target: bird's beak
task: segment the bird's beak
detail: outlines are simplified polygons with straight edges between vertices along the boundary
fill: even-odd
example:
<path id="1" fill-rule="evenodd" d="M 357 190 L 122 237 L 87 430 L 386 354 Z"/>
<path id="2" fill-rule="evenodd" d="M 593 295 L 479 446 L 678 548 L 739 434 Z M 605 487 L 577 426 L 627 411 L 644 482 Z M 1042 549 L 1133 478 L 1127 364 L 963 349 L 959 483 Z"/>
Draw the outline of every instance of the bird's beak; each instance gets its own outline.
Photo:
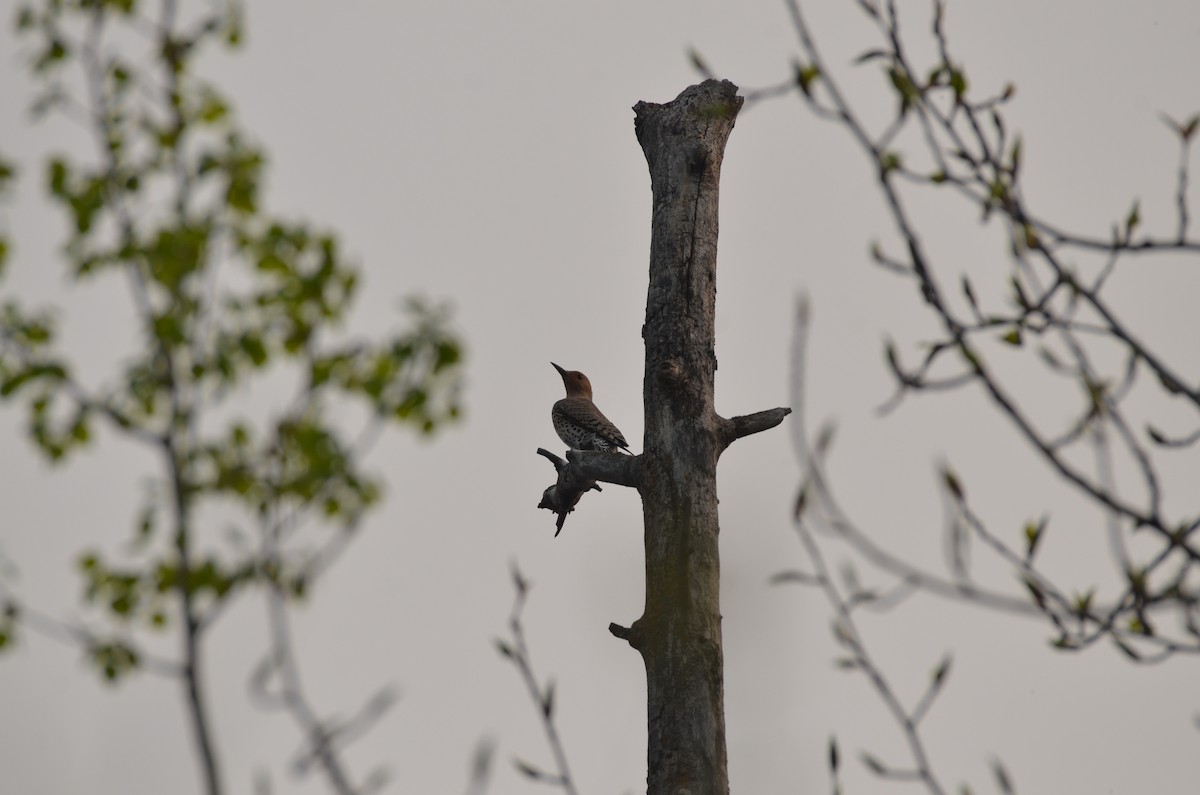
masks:
<path id="1" fill-rule="evenodd" d="M 551 361 L 552 366 L 558 371 L 561 376 L 565 376 L 567 371 L 563 368 L 556 364 Z"/>

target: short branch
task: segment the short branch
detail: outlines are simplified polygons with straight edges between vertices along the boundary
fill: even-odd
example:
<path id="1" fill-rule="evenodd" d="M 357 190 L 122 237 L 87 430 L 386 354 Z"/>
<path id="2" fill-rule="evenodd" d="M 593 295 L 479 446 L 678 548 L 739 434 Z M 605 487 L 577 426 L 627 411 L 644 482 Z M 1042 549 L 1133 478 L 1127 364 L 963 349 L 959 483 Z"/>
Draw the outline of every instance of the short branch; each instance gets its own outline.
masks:
<path id="1" fill-rule="evenodd" d="M 615 623 L 610 623 L 608 628 L 610 633 L 615 637 L 628 642 L 630 646 L 636 650 L 641 651 L 645 644 L 645 633 L 642 627 L 640 618 L 629 627 L 625 627 Z"/>
<path id="2" fill-rule="evenodd" d="M 784 418 L 792 412 L 791 408 L 775 408 L 729 419 L 722 422 L 724 441 L 726 447 L 743 437 L 771 429 L 781 424 Z"/>
<path id="3" fill-rule="evenodd" d="M 558 514 L 555 536 L 561 531 L 568 513 L 572 512 L 584 493 L 591 490 L 602 491 L 597 481 L 636 487 L 641 479 L 641 458 L 603 452 L 567 451 L 567 461 L 540 447 L 536 452 L 552 462 L 558 474 L 557 482 L 545 490 L 538 507 L 550 510 Z"/>
<path id="4" fill-rule="evenodd" d="M 570 450 L 567 454 L 569 469 L 573 469 L 583 478 L 630 487 L 637 488 L 640 482 L 642 469 L 640 457 L 612 453 Z"/>

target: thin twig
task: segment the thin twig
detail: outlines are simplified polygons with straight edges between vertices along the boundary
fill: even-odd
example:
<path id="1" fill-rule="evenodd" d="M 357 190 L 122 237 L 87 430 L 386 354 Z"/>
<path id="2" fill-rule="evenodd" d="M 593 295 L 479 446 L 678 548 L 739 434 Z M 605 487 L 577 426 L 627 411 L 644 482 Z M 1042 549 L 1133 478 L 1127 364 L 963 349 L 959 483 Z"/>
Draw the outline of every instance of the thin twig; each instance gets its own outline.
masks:
<path id="1" fill-rule="evenodd" d="M 555 692 L 552 680 L 543 689 L 534 672 L 525 638 L 521 617 L 530 586 L 514 563 L 512 569 L 515 597 L 509 621 L 510 637 L 506 640 L 497 640 L 496 645 L 499 653 L 516 667 L 531 699 L 537 707 L 549 747 L 554 758 L 556 773 L 550 774 L 520 759 L 515 761 L 518 770 L 528 778 L 560 787 L 567 795 L 577 795 L 577 790 L 570 773 L 566 754 L 554 720 Z"/>

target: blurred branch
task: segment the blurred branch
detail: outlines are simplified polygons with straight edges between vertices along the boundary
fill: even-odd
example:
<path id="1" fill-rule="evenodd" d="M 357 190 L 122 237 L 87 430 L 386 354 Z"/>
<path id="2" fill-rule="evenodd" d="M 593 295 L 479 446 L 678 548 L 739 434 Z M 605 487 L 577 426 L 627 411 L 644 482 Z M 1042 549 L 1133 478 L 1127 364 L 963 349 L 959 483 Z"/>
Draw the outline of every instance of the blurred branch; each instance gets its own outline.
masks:
<path id="1" fill-rule="evenodd" d="M 487 790 L 490 776 L 491 766 L 495 751 L 495 742 L 486 738 L 480 741 L 473 755 L 470 771 L 470 779 L 464 795 L 484 795 Z"/>
<path id="2" fill-rule="evenodd" d="M 920 732 L 920 723 L 947 679 L 950 658 L 946 657 L 936 670 L 926 691 L 916 706 L 910 710 L 903 705 L 893 690 L 884 673 L 873 660 L 854 620 L 855 603 L 843 597 L 833 581 L 821 550 L 802 517 L 798 515 L 795 522 L 797 532 L 815 572 L 814 584 L 820 587 L 834 613 L 833 634 L 838 643 L 850 656 L 841 662 L 844 669 L 861 672 L 865 676 L 902 732 L 912 760 L 911 767 L 894 767 L 886 765 L 870 754 L 863 753 L 863 765 L 884 780 L 920 782 L 931 795 L 944 795 L 949 791 L 940 782 L 930 763 L 929 754 Z M 831 752 L 831 774 L 837 775 L 836 755 Z"/>
<path id="3" fill-rule="evenodd" d="M 134 641 L 130 633 L 122 632 L 107 636 L 86 626 L 82 621 L 69 621 L 58 619 L 32 606 L 17 596 L 13 589 L 0 579 L 0 633 L 5 636 L 0 648 L 13 641 L 12 632 L 18 627 L 30 630 L 47 638 L 77 649 L 95 658 L 103 654 L 117 651 L 128 660 L 129 664 L 163 677 L 183 679 L 185 669 L 178 661 L 149 653 Z M 115 680 L 123 672 L 113 669 L 108 679 Z"/>
<path id="4" fill-rule="evenodd" d="M 805 508 L 814 507 L 819 509 L 822 524 L 838 537 L 847 542 L 867 560 L 882 570 L 897 577 L 906 588 L 916 588 L 942 597 L 970 602 L 989 608 L 1018 615 L 1035 616 L 1041 612 L 1026 599 L 987 589 L 967 579 L 951 579 L 921 568 L 875 543 L 869 534 L 860 529 L 841 507 L 825 472 L 822 461 L 831 439 L 831 433 L 826 430 L 813 442 L 808 429 L 807 392 L 807 355 L 809 340 L 810 311 L 806 297 L 798 301 L 793 333 L 791 399 L 795 414 L 792 426 L 794 448 L 798 457 L 805 482 L 809 485 L 804 494 Z"/>
<path id="5" fill-rule="evenodd" d="M 1200 254 L 1200 241 L 1188 238 L 1190 145 L 1200 124 L 1200 114 L 1182 123 L 1164 118 L 1179 140 L 1180 155 L 1174 195 L 1177 219 L 1174 239 L 1145 233 L 1138 201 L 1106 238 L 1071 233 L 1027 207 L 1021 186 L 1023 139 L 1009 130 L 1003 111 L 1016 92 L 1012 84 L 980 99 L 948 44 L 943 1 L 933 0 L 929 38 L 912 51 L 935 54 L 916 60 L 909 53 L 895 0 L 859 0 L 858 6 L 878 35 L 878 45 L 861 53 L 854 66 L 879 68 L 897 103 L 895 116 L 876 131 L 867 125 L 821 54 L 797 0 L 785 0 L 802 53 L 794 66 L 794 92 L 816 116 L 842 127 L 868 160 L 900 241 L 901 255 L 873 246 L 870 257 L 884 270 L 907 280 L 941 329 L 914 366 L 890 340 L 884 352 L 897 389 L 880 411 L 891 412 L 909 395 L 977 386 L 1035 456 L 1102 516 L 1116 594 L 1101 600 L 1095 586 L 1076 589 L 1058 583 L 1036 564 L 1047 540 L 1048 518 L 1029 522 L 1015 541 L 993 530 L 972 507 L 964 479 L 946 463 L 941 468 L 948 575 L 933 573 L 878 545 L 838 504 L 823 464 L 832 434 L 824 430 L 811 439 L 806 424 L 806 355 L 809 315 L 805 300 L 798 305 L 793 354 L 794 440 L 804 482 L 796 508 L 796 526 L 812 571 L 784 571 L 772 580 L 821 587 L 835 614 L 834 635 L 849 655 L 841 665 L 864 672 L 906 737 L 913 765 L 897 770 L 866 754 L 865 765 L 883 778 L 921 782 L 929 792 L 942 792 L 917 729 L 945 680 L 950 658 L 937 667 L 930 688 L 912 710 L 905 710 L 866 651 L 852 614 L 864 606 L 888 609 L 919 590 L 988 609 L 1043 618 L 1052 626 L 1057 649 L 1080 650 L 1106 638 L 1135 663 L 1154 663 L 1179 653 L 1200 654 L 1200 511 L 1163 494 L 1165 456 L 1200 441 L 1200 385 L 1184 376 L 1193 369 L 1145 343 L 1107 286 L 1127 257 Z M 930 256 L 907 205 L 908 196 L 918 189 L 951 190 L 1004 228 L 1012 265 L 1008 295 L 980 296 L 967 274 L 950 273 Z M 833 584 L 813 527 L 826 532 L 898 582 L 882 593 L 862 588 L 850 574 L 845 595 Z M 973 539 L 1011 570 L 1027 592 L 1023 597 L 982 588 L 971 579 L 969 549 Z M 994 351 L 1034 351 L 1047 376 L 1044 382 L 989 366 L 987 356 Z M 1047 382 L 1073 403 L 1067 421 L 1057 430 L 1034 421 L 1047 403 Z M 1190 415 L 1184 431 L 1166 434 L 1149 421 L 1158 417 L 1147 395 Z M 841 790 L 837 741 L 830 741 L 830 767 L 835 793 Z M 998 761 L 992 767 L 1000 792 L 1013 792 L 1009 774 Z"/>
<path id="6" fill-rule="evenodd" d="M 78 561 L 86 598 L 118 628 L 110 637 L 73 623 L 52 621 L 0 588 L 0 647 L 8 645 L 20 623 L 84 648 L 94 666 L 110 681 L 143 668 L 176 676 L 182 685 L 205 793 L 224 792 L 208 698 L 204 651 L 208 631 L 249 584 L 262 584 L 267 598 L 270 649 L 251 684 L 267 704 L 287 710 L 300 725 L 308 745 L 295 764 L 300 772 L 319 765 L 335 791 L 361 795 L 383 785 L 382 772 L 353 787 L 339 757 L 341 746 L 368 730 L 396 697 L 385 687 L 348 721 L 321 719 L 304 691 L 291 639 L 287 602 L 301 599 L 354 538 L 363 514 L 380 499 L 380 481 L 361 469 L 360 461 L 387 421 L 429 434 L 458 417 L 462 350 L 443 309 L 410 299 L 406 328 L 383 338 L 317 345 L 324 329 L 343 326 L 359 277 L 331 233 L 269 215 L 258 203 L 265 156 L 238 127 L 229 101 L 193 71 L 194 56 L 208 44 L 236 47 L 242 36 L 238 2 L 191 8 L 175 0 L 146 3 L 67 3 L 42 0 L 21 6 L 16 29 L 34 42 L 29 71 L 41 85 L 34 115 L 57 109 L 84 127 L 99 154 L 91 159 L 57 155 L 47 162 L 50 197 L 68 219 L 64 257 L 69 277 L 79 282 L 105 270 L 127 277 L 137 341 L 106 385 L 91 389 L 72 375 L 67 357 L 55 354 L 55 322 L 51 312 L 26 312 L 15 298 L 0 306 L 0 399 L 24 399 L 34 446 L 54 463 L 91 441 L 90 420 L 101 416 L 118 436 L 139 442 L 154 455 L 160 470 L 135 525 L 131 562 L 109 563 L 99 551 L 85 550 Z M 300 377 L 292 407 L 259 422 L 242 419 L 236 401 L 255 375 L 287 367 Z M 240 509 L 262 528 L 259 548 L 233 538 L 233 551 L 206 542 L 202 504 Z M 176 628 L 181 649 L 178 663 L 146 655 L 134 638 L 136 629 L 158 632 Z M 328 410 L 329 400 L 366 403 L 370 418 L 354 441 Z M 334 531 L 306 549 L 296 536 L 309 522 Z M 0 191 L 15 171 L 0 162 Z M 8 252 L 7 240 L 0 238 L 0 259 Z"/>
<path id="7" fill-rule="evenodd" d="M 1002 111 L 1015 93 L 1012 87 L 976 100 L 961 62 L 952 55 L 946 32 L 944 5 L 934 0 L 931 31 L 936 55 L 929 64 L 914 63 L 907 52 L 894 2 L 859 4 L 878 31 L 882 45 L 861 55 L 858 64 L 879 63 L 899 103 L 895 118 L 877 135 L 863 123 L 820 54 L 797 1 L 786 0 L 806 63 L 797 93 L 815 113 L 844 127 L 874 167 L 879 189 L 903 243 L 903 257 L 873 249 L 874 261 L 911 280 L 922 302 L 939 321 L 945 336 L 930 343 L 920 365 L 907 367 L 893 343 L 885 351 L 898 391 L 885 407 L 890 412 L 906 394 L 978 385 L 1037 457 L 1105 515 L 1114 569 L 1123 591 L 1103 607 L 1093 597 L 1094 587 L 1072 596 L 1034 566 L 1034 556 L 1045 535 L 1045 523 L 1025 527 L 1024 552 L 1004 541 L 970 510 L 963 489 L 952 490 L 953 526 L 962 525 L 1014 568 L 1032 600 L 981 591 L 960 570 L 949 580 L 921 570 L 881 549 L 844 517 L 816 464 L 800 420 L 795 424 L 805 475 L 825 511 L 822 521 L 875 565 L 924 590 L 1007 611 L 1042 614 L 1056 628 L 1058 648 L 1079 649 L 1107 636 L 1131 659 L 1149 663 L 1176 652 L 1199 653 L 1200 557 L 1194 515 L 1166 515 L 1159 455 L 1138 431 L 1145 402 L 1133 401 L 1139 373 L 1152 375 L 1162 397 L 1193 409 L 1193 425 L 1200 428 L 1200 386 L 1190 385 L 1164 355 L 1145 344 L 1103 291 L 1122 256 L 1200 252 L 1200 243 L 1187 240 L 1187 162 L 1199 116 L 1183 124 L 1167 120 L 1180 139 L 1182 161 L 1177 181 L 1178 233 L 1174 241 L 1143 235 L 1137 202 L 1107 242 L 1063 232 L 1027 208 L 1020 189 L 1022 139 L 1009 133 Z M 959 311 L 905 206 L 905 187 L 952 188 L 982 209 L 984 219 L 1004 218 L 1014 265 L 1008 308 L 998 309 L 976 293 L 967 275 L 959 277 L 968 312 Z M 1045 401 L 1044 389 L 1022 398 L 1028 379 L 1004 378 L 986 362 L 988 347 L 1032 350 L 1034 346 L 1049 375 L 1069 383 L 1079 408 L 1063 433 L 1049 433 L 1033 421 L 1031 407 Z M 925 174 L 906 164 L 918 160 L 898 149 L 912 124 L 935 171 Z M 1085 278 L 1063 257 L 1089 251 L 1104 252 L 1105 262 L 1094 278 Z M 1148 441 L 1161 450 L 1187 445 L 1200 431 L 1172 439 L 1146 423 Z M 1125 537 L 1157 535 L 1158 551 L 1135 559 Z M 1113 477 L 1116 470 L 1135 472 L 1140 481 L 1140 498 Z M 1167 637 L 1152 613 L 1177 616 L 1180 631 Z M 1090 449 L 1094 468 L 1080 466 L 1080 452 Z M 803 348 L 803 320 L 796 333 Z"/>
<path id="8" fill-rule="evenodd" d="M 911 758 L 911 765 L 898 767 L 883 762 L 865 751 L 860 759 L 868 770 L 883 780 L 920 783 L 932 795 L 948 793 L 934 769 L 919 727 L 948 679 L 951 657 L 945 656 L 934 671 L 925 692 L 910 710 L 899 700 L 886 675 L 872 657 L 853 616 L 862 608 L 890 609 L 918 589 L 999 610 L 1025 615 L 1038 615 L 1038 611 L 1027 603 L 979 588 L 964 578 L 954 581 L 924 572 L 873 544 L 842 514 L 826 481 L 824 458 L 830 446 L 831 433 L 822 433 L 815 443 L 810 442 L 806 425 L 805 367 L 810 314 L 806 300 L 799 300 L 793 348 L 792 401 L 796 411 L 793 428 L 794 440 L 804 477 L 795 508 L 794 525 L 812 570 L 806 572 L 784 571 L 772 577 L 773 584 L 793 583 L 820 588 L 834 614 L 833 634 L 838 644 L 848 654 L 837 662 L 843 670 L 863 673 L 902 733 Z M 859 586 L 851 568 L 847 570 L 845 596 L 835 583 L 811 525 L 825 527 L 883 569 L 901 577 L 900 583 L 883 595 Z M 842 792 L 837 740 L 831 737 L 829 762 L 834 794 Z"/>
<path id="9" fill-rule="evenodd" d="M 354 787 L 340 755 L 340 747 L 362 735 L 388 711 L 398 698 L 392 687 L 381 688 L 352 719 L 336 723 L 321 718 L 305 693 L 292 640 L 288 603 L 292 595 L 285 585 L 284 562 L 279 549 L 282 528 L 279 524 L 266 523 L 262 530 L 263 544 L 262 558 L 268 567 L 266 595 L 270 633 L 270 649 L 251 679 L 251 691 L 264 706 L 285 710 L 296 722 L 305 736 L 305 747 L 292 766 L 299 775 L 304 775 L 314 763 L 322 770 L 332 790 L 342 795 L 363 795 L 374 790 L 386 780 L 386 774 L 380 770 L 368 777 L 367 783 Z M 312 581 L 305 579 L 304 589 L 313 587 Z"/>
<path id="10" fill-rule="evenodd" d="M 514 760 L 514 765 L 527 778 L 561 788 L 568 795 L 578 795 L 569 770 L 566 754 L 558 733 L 554 718 L 555 696 L 554 681 L 549 681 L 543 688 L 534 673 L 526 642 L 521 618 L 530 586 L 514 563 L 512 569 L 515 598 L 509 621 L 510 636 L 506 639 L 497 639 L 496 646 L 501 656 L 511 662 L 518 671 L 530 697 L 537 708 L 554 761 L 556 772 L 550 773 L 519 758 Z"/>

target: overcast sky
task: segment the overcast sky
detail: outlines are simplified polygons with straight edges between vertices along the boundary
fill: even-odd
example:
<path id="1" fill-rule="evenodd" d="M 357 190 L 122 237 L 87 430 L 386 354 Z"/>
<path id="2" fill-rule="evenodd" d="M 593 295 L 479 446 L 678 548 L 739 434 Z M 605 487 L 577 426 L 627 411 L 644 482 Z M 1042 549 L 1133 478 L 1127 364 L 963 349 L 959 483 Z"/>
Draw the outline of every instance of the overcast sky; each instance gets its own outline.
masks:
<path id="1" fill-rule="evenodd" d="M 347 756 L 358 776 L 381 764 L 394 776 L 388 792 L 461 792 L 481 737 L 498 744 L 491 793 L 536 791 L 511 768 L 513 755 L 550 766 L 539 724 L 515 672 L 493 650 L 512 603 L 508 565 L 516 560 L 534 585 L 525 617 L 537 672 L 557 680 L 559 727 L 584 793 L 640 792 L 645 780 L 645 685 L 641 658 L 605 628 L 637 619 L 643 602 L 641 514 L 636 492 L 615 487 L 587 496 L 556 540 L 553 515 L 534 508 L 553 474 L 536 447 L 558 448 L 548 411 L 563 389 L 550 361 L 588 373 L 599 405 L 640 452 L 642 344 L 649 234 L 649 181 L 629 110 L 639 100 L 666 102 L 695 80 L 686 52 L 695 47 L 718 74 L 749 90 L 785 79 L 799 50 L 782 2 L 661 2 L 319 3 L 250 3 L 246 48 L 202 62 L 270 158 L 266 196 L 271 209 L 336 230 L 365 273 L 356 327 L 375 334 L 392 326 L 401 297 L 414 292 L 451 303 L 468 348 L 467 421 L 428 443 L 394 432 L 373 449 L 370 463 L 386 477 L 387 500 L 300 617 L 298 644 L 313 698 L 327 712 L 346 715 L 382 685 L 395 684 L 402 700 Z M 790 329 L 796 297 L 807 292 L 815 309 L 809 387 L 813 420 L 835 417 L 840 427 L 832 472 L 843 504 L 880 543 L 940 566 L 939 460 L 953 461 L 982 513 L 1016 534 L 1024 522 L 1048 512 L 1068 527 L 1045 554 L 1070 574 L 1105 569 L 1100 528 L 972 394 L 920 399 L 882 420 L 874 411 L 891 393 L 881 343 L 890 334 L 912 353 L 933 328 L 910 284 L 869 264 L 870 242 L 894 240 L 869 168 L 841 129 L 815 119 L 791 96 L 746 108 L 738 120 L 724 162 L 719 270 L 717 409 L 726 416 L 789 404 Z M 863 628 L 904 699 L 916 699 L 943 653 L 954 652 L 954 674 L 926 726 L 934 764 L 949 781 L 991 792 L 990 760 L 1002 757 L 1022 793 L 1192 793 L 1200 776 L 1196 661 L 1135 669 L 1107 645 L 1078 656 L 1052 652 L 1043 626 L 919 598 Z M 1068 228 L 1103 236 L 1137 196 L 1149 229 L 1171 230 L 1176 146 L 1158 115 L 1200 112 L 1200 5 L 1188 0 L 1137 3 L 1015 0 L 949 4 L 948 31 L 977 91 L 1019 87 L 1008 121 L 1024 135 L 1027 199 Z M 849 757 L 864 749 L 901 764 L 904 743 L 861 677 L 834 670 L 828 608 L 816 591 L 768 587 L 769 575 L 805 562 L 789 519 L 799 477 L 788 426 L 739 441 L 723 456 L 719 473 L 727 724 L 732 792 L 826 792 L 826 740 L 835 732 Z M 77 650 L 33 635 L 0 662 L 0 778 L 7 793 L 200 791 L 180 694 L 171 683 L 144 674 L 113 688 L 99 684 Z M 0 410 L 0 555 L 16 568 L 17 591 L 55 616 L 77 616 L 81 589 L 72 562 L 85 546 L 119 556 L 129 538 L 151 459 L 107 434 L 65 468 L 49 469 L 24 440 L 21 412 Z M 66 225 L 45 203 L 40 158 L 52 150 L 93 151 L 67 123 L 29 124 L 30 87 L 5 9 L 0 45 L 0 150 L 23 167 L 16 199 L 0 210 L 18 245 L 0 294 L 56 303 L 85 376 L 99 381 L 113 354 L 134 340 L 118 284 L 70 285 L 56 253 Z M 244 597 L 208 640 L 215 730 L 231 792 L 250 792 L 256 775 L 268 775 L 279 793 L 324 791 L 287 771 L 299 737 L 286 718 L 249 705 L 246 680 L 263 649 L 264 608 Z M 1166 268 L 1127 277 L 1129 316 L 1187 372 L 1195 372 L 1197 273 Z M 829 61 L 879 120 L 894 109 L 875 66 L 851 67 L 853 56 L 877 43 L 850 1 L 810 3 L 809 17 Z M 969 208 L 919 207 L 949 274 L 972 267 L 1008 273 L 1002 239 Z M 919 43 L 929 15 L 924 2 L 904 3 L 907 32 Z M 1195 456 L 1169 481 L 1186 496 L 1200 470 Z M 882 791 L 850 760 L 847 792 Z M 981 575 L 1017 594 L 1020 586 L 981 559 Z"/>

